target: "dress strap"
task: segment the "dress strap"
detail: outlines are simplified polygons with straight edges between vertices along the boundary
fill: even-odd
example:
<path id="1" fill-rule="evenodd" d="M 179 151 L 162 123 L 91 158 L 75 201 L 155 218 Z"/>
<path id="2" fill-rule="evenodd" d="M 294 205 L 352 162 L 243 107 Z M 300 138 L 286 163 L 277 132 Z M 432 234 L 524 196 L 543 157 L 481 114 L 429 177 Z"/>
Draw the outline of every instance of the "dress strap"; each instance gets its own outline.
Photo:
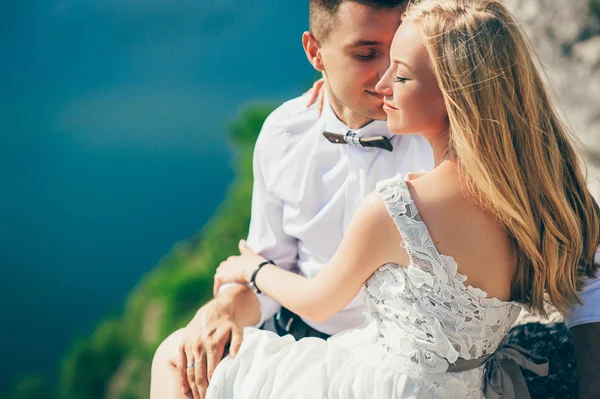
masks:
<path id="1" fill-rule="evenodd" d="M 405 248 L 410 258 L 412 265 L 438 278 L 443 282 L 448 281 L 449 276 L 444 264 L 442 257 L 435 246 L 432 238 L 425 224 L 422 220 L 404 178 L 399 173 L 396 177 L 378 182 L 376 187 L 383 199 L 389 214 L 393 219 L 402 237 Z"/>

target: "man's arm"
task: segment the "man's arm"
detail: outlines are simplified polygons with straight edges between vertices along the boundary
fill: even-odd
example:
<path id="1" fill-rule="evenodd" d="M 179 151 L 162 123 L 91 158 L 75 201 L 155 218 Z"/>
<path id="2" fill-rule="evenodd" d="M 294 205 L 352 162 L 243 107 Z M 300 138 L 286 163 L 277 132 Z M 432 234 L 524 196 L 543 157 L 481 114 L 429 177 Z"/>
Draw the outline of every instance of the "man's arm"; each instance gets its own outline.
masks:
<path id="1" fill-rule="evenodd" d="M 600 398 L 600 322 L 584 324 L 573 327 L 570 329 L 573 339 L 579 379 L 579 399 L 595 399 Z"/>
<path id="2" fill-rule="evenodd" d="M 273 116 L 269 116 L 256 143 L 253 160 L 253 174 L 254 178 L 252 200 L 251 217 L 247 245 L 255 252 L 268 259 L 272 260 L 282 269 L 290 271 L 295 267 L 298 254 L 297 239 L 288 235 L 284 228 L 284 217 L 282 200 L 274 193 L 273 180 L 269 175 L 269 171 L 276 168 L 279 153 L 277 135 L 277 121 L 272 120 Z M 257 327 L 276 314 L 280 308 L 279 304 L 268 296 L 261 294 L 256 294 L 256 298 L 259 304 L 260 312 L 260 319 L 253 325 Z M 221 287 L 220 292 L 225 291 L 235 284 L 227 284 Z"/>
<path id="3" fill-rule="evenodd" d="M 573 339 L 579 379 L 579 399 L 585 399 L 600 398 L 600 277 L 593 279 L 588 279 L 580 295 L 583 305 L 576 305 L 565 318 L 565 324 L 570 330 Z M 595 261 L 600 263 L 600 252 L 598 252 Z"/>

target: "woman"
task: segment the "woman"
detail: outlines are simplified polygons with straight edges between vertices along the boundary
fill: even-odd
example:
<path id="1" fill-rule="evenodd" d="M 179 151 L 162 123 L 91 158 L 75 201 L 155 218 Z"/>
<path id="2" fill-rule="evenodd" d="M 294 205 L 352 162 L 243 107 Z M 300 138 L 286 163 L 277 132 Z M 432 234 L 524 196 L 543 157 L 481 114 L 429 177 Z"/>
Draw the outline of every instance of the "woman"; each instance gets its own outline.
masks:
<path id="1" fill-rule="evenodd" d="M 332 337 L 327 341 L 309 338 L 298 341 L 255 329 L 246 329 L 241 350 L 219 364 L 208 387 L 207 398 L 450 398 L 509 397 L 510 384 L 499 384 L 515 376 L 515 362 L 544 374 L 544 362 L 520 353 L 518 349 L 500 345 L 523 306 L 543 313 L 544 292 L 562 313 L 579 300 L 576 293 L 584 276 L 595 276 L 594 255 L 600 240 L 600 211 L 586 188 L 582 168 L 569 141 L 569 132 L 556 116 L 519 25 L 499 2 L 482 0 L 441 0 L 410 5 L 391 47 L 391 65 L 376 89 L 383 97 L 390 130 L 396 134 L 420 134 L 428 140 L 434 152 L 437 168 L 426 174 L 383 180 L 357 211 L 335 256 L 312 281 L 282 270 L 249 251 L 220 265 L 215 278 L 216 285 L 232 281 L 251 283 L 300 316 L 317 321 L 326 319 L 344 306 L 363 288 L 369 313 L 364 327 Z M 514 379 L 514 392 L 521 397 L 523 387 Z M 247 269 L 248 259 L 263 267 Z"/>

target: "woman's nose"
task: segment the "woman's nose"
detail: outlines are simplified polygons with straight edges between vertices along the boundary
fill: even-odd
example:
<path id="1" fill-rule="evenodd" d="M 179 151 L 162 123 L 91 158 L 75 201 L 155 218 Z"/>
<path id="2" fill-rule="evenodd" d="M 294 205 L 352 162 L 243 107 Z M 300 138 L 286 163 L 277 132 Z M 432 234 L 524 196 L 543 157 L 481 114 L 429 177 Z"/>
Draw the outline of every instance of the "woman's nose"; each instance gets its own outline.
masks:
<path id="1" fill-rule="evenodd" d="M 391 87 L 388 81 L 388 73 L 387 73 L 383 75 L 383 76 L 377 84 L 375 88 L 376 92 L 381 95 L 386 96 L 391 96 L 392 92 Z"/>
<path id="2" fill-rule="evenodd" d="M 390 64 L 389 60 L 385 60 L 387 61 L 382 65 L 382 69 L 379 70 L 378 74 L 378 78 L 379 80 L 383 79 L 383 78 L 389 70 L 390 68 Z"/>

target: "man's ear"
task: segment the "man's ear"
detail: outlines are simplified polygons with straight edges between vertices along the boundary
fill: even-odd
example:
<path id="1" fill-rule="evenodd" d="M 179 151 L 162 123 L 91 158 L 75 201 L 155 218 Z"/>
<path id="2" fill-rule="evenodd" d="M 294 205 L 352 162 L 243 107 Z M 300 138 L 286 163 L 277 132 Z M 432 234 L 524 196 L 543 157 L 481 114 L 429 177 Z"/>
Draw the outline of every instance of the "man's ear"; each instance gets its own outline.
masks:
<path id="1" fill-rule="evenodd" d="M 304 32 L 302 36 L 302 43 L 307 57 L 309 61 L 316 70 L 320 72 L 324 72 L 324 66 L 322 61 L 320 52 L 321 48 L 321 44 L 319 40 L 310 32 Z"/>

